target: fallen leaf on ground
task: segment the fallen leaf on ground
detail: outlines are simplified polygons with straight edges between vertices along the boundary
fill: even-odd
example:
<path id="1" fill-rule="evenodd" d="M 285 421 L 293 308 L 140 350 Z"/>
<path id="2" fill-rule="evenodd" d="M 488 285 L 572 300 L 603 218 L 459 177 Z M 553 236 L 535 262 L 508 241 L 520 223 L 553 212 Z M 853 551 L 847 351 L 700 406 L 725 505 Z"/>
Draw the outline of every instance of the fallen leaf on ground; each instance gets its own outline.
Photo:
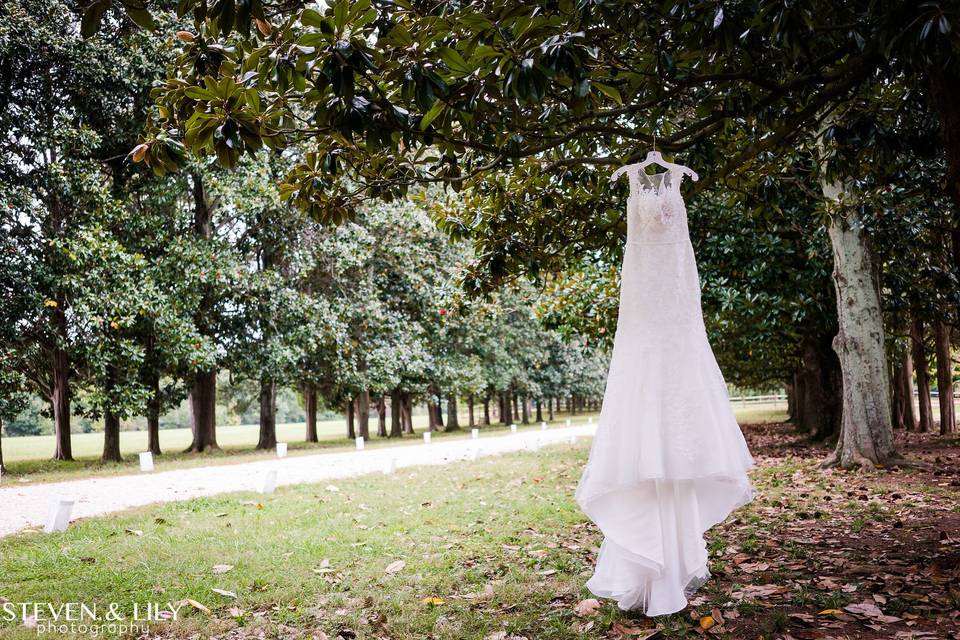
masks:
<path id="1" fill-rule="evenodd" d="M 405 566 L 405 560 L 398 560 L 389 564 L 385 569 L 385 573 L 389 574 L 393 574 L 398 572 L 402 570 Z"/>
<path id="2" fill-rule="evenodd" d="M 444 604 L 444 600 L 438 597 L 426 597 L 422 599 L 422 603 L 434 606 L 438 606 Z"/>
<path id="3" fill-rule="evenodd" d="M 492 585 L 486 584 L 483 590 L 466 594 L 462 598 L 480 601 L 487 601 L 492 600 L 494 593 Z"/>
<path id="4" fill-rule="evenodd" d="M 210 609 L 201 603 L 191 599 L 186 599 L 185 602 L 195 609 L 204 613 L 207 615 L 211 615 Z"/>
<path id="5" fill-rule="evenodd" d="M 236 593 L 230 591 L 224 590 L 217 588 L 210 589 L 215 593 L 216 593 L 222 596 L 234 599 L 238 597 Z"/>
<path id="6" fill-rule="evenodd" d="M 699 618 L 699 628 L 705 631 L 709 629 L 715 625 L 715 621 L 713 617 L 709 615 Z"/>
<path id="7" fill-rule="evenodd" d="M 628 625 L 617 622 L 610 628 L 609 637 L 619 640 L 629 638 L 633 640 L 650 640 L 660 633 L 661 629 L 660 627 L 651 628 L 647 627 L 645 628 L 634 625 Z"/>
<path id="8" fill-rule="evenodd" d="M 596 599 L 590 598 L 592 599 L 586 599 L 578 603 L 574 608 L 574 614 L 581 617 L 593 616 L 600 610 L 600 602 Z"/>
<path id="9" fill-rule="evenodd" d="M 212 566 L 212 574 L 223 574 L 231 571 L 234 567 L 233 565 L 220 564 Z"/>

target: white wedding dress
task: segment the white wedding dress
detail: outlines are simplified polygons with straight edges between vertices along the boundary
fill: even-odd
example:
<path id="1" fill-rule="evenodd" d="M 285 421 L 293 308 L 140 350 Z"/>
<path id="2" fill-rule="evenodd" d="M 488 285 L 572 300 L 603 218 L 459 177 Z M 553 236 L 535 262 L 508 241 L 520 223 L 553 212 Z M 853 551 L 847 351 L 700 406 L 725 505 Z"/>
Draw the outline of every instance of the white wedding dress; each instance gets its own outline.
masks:
<path id="1" fill-rule="evenodd" d="M 600 419 L 588 462 L 576 493 L 577 502 L 604 534 L 596 569 L 587 586 L 596 596 L 614 598 L 622 610 L 638 609 L 651 616 L 676 612 L 687 606 L 687 597 L 709 577 L 707 552 L 703 533 L 752 498 L 753 490 L 745 472 L 754 464 L 731 409 L 724 380 L 707 339 L 700 303 L 699 277 L 688 230 L 685 205 L 679 189 L 683 174 L 675 170 L 648 176 L 635 165 L 627 168 L 631 190 L 627 216 L 627 243 L 624 256 L 618 323 Z"/>

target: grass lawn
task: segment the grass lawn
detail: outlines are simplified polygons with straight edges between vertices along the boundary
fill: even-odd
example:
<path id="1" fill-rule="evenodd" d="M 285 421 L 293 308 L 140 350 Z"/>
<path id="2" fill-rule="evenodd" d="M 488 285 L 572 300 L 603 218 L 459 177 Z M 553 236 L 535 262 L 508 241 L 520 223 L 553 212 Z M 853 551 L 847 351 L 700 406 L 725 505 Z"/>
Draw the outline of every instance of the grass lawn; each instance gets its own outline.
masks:
<path id="1" fill-rule="evenodd" d="M 40 436 L 6 437 L 3 442 L 5 463 L 50 458 L 55 447 L 54 437 L 50 434 Z M 225 448 L 249 447 L 255 445 L 258 439 L 258 425 L 253 424 L 222 426 L 217 429 L 218 443 Z M 101 432 L 76 433 L 71 436 L 74 456 L 78 458 L 99 457 L 103 448 L 103 436 Z M 189 428 L 177 429 L 165 429 L 160 431 L 161 448 L 173 452 L 185 450 L 192 443 L 192 435 Z M 133 455 L 147 449 L 147 431 L 122 431 L 120 439 L 121 450 L 124 455 Z M 278 437 L 279 441 L 299 441 L 305 438 L 305 426 L 302 422 L 277 424 Z M 318 422 L 318 434 L 320 438 L 342 437 L 346 432 L 344 419 Z M 371 425 L 376 431 L 376 422 L 371 420 Z"/>
<path id="2" fill-rule="evenodd" d="M 2 442 L 7 481 L 28 482 L 46 482 L 88 477 L 92 475 L 112 475 L 138 472 L 139 464 L 136 454 L 146 449 L 148 435 L 143 431 L 123 431 L 120 436 L 121 450 L 126 459 L 120 463 L 102 463 L 100 459 L 103 443 L 102 433 L 74 434 L 72 440 L 75 459 L 72 463 L 50 459 L 55 444 L 52 436 L 5 437 Z M 156 460 L 156 469 L 160 471 L 209 465 L 248 462 L 272 457 L 274 452 L 254 450 L 258 437 L 257 424 L 218 427 L 217 434 L 221 450 L 200 455 L 182 452 L 192 442 L 190 429 L 161 430 L 160 439 L 164 454 Z M 346 426 L 344 420 L 331 420 L 318 423 L 319 443 L 304 443 L 305 427 L 303 423 L 278 424 L 278 440 L 288 443 L 290 456 L 349 449 L 355 445 L 345 438 Z M 785 420 L 785 402 L 757 404 L 734 403 L 734 411 L 741 422 L 748 423 Z M 419 433 L 414 437 L 405 437 L 401 440 L 372 437 L 366 445 L 372 447 L 390 445 L 420 443 L 420 432 L 427 427 L 427 417 L 414 415 L 414 427 Z M 465 429 L 450 433 L 436 432 L 433 438 L 468 437 L 470 433 Z M 495 424 L 481 429 L 481 434 L 502 434 L 506 427 Z M 571 418 L 574 423 L 585 422 L 589 415 L 597 420 L 597 414 L 580 414 Z M 557 412 L 554 424 L 562 425 L 569 415 Z M 376 419 L 370 421 L 371 433 L 376 433 Z M 462 425 L 467 424 L 467 415 L 459 417 Z"/>
<path id="3" fill-rule="evenodd" d="M 96 476 L 139 473 L 139 460 L 135 452 L 145 449 L 145 434 L 138 432 L 122 432 L 121 443 L 128 436 L 142 436 L 144 446 L 126 453 L 124 461 L 103 463 L 98 455 L 77 458 L 73 461 L 56 461 L 47 457 L 7 462 L 6 480 L 24 483 L 59 481 Z M 184 436 L 185 440 L 180 448 L 167 448 L 162 456 L 155 458 L 156 471 L 256 461 L 275 457 L 275 451 L 259 451 L 254 449 L 258 436 L 257 425 L 218 427 L 218 440 L 221 450 L 199 454 L 182 452 L 189 443 L 189 430 L 168 430 Z M 318 434 L 320 439 L 318 443 L 303 442 L 304 424 L 278 425 L 278 441 L 288 441 L 288 455 L 293 456 L 351 450 L 355 448 L 355 443 L 345 437 L 345 422 L 325 422 L 326 429 Z M 405 435 L 402 439 L 373 437 L 365 443 L 367 448 L 418 444 L 422 443 L 421 432 L 427 429 L 427 418 L 422 416 L 422 425 L 415 415 L 414 420 L 415 436 Z M 449 432 L 433 432 L 433 440 L 448 438 L 469 438 L 471 433 L 467 427 Z M 481 437 L 507 433 L 506 425 L 494 424 L 480 428 Z M 588 419 L 597 420 L 597 414 L 579 414 L 570 418 L 572 424 L 586 423 Z M 558 414 L 552 425 L 564 425 L 567 416 Z M 81 435 L 95 438 L 102 448 L 102 433 Z M 4 455 L 8 441 L 34 439 L 34 437 L 4 439 Z M 532 423 L 528 425 L 517 425 L 520 430 L 540 428 Z M 161 431 L 161 446 L 167 446 L 165 436 L 168 431 Z M 376 424 L 372 421 L 371 432 L 375 434 Z"/>
<path id="4" fill-rule="evenodd" d="M 757 499 L 707 535 L 714 577 L 681 613 L 653 620 L 622 612 L 606 600 L 596 609 L 581 605 L 600 535 L 575 506 L 572 495 L 588 452 L 589 441 L 439 467 L 405 469 L 392 476 L 374 475 L 337 481 L 334 485 L 284 487 L 271 496 L 240 494 L 162 505 L 76 523 L 64 534 L 23 534 L 0 540 L 0 596 L 14 602 L 118 603 L 128 616 L 135 602 L 183 603 L 178 620 L 154 623 L 144 638 L 298 638 L 483 640 L 641 638 L 659 628 L 658 638 L 696 638 L 701 624 L 719 638 L 948 638 L 960 631 L 958 576 L 960 552 L 960 443 L 924 436 L 900 444 L 909 456 L 929 462 L 929 470 L 849 474 L 817 469 L 825 450 L 797 441 L 785 425 L 763 425 L 746 429 L 759 466 L 752 476 L 759 491 Z M 36 631 L 0 621 L 0 637 L 37 638 Z"/>

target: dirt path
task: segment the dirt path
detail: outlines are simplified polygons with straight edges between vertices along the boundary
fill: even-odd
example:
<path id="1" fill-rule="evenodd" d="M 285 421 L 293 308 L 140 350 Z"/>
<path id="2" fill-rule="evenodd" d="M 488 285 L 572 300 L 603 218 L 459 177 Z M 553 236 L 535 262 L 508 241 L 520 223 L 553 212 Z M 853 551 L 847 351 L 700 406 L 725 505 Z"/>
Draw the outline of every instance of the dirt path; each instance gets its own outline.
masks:
<path id="1" fill-rule="evenodd" d="M 420 465 L 438 465 L 471 458 L 476 450 L 482 456 L 504 453 L 545 445 L 568 442 L 571 436 L 591 436 L 596 426 L 592 424 L 544 430 L 526 430 L 519 433 L 473 440 L 468 438 L 410 446 L 379 447 L 369 450 L 299 456 L 258 462 L 214 466 L 120 476 L 105 477 L 21 486 L 0 486 L 0 538 L 27 528 L 44 527 L 52 503 L 61 498 L 75 500 L 72 519 L 102 515 L 148 504 L 187 500 L 196 497 L 259 489 L 269 471 L 277 470 L 277 485 L 301 484 L 383 471 L 394 460 L 396 468 Z"/>

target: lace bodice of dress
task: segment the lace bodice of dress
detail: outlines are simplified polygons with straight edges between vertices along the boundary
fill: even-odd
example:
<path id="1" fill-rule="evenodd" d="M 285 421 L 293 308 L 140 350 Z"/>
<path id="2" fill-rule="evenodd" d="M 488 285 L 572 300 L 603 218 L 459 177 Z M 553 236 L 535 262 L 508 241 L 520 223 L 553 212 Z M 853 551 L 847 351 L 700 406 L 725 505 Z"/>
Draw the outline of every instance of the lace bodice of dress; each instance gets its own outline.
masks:
<path id="1" fill-rule="evenodd" d="M 688 241 L 686 209 L 679 187 L 684 174 L 672 171 L 649 175 L 636 168 L 631 168 L 628 172 L 631 193 L 628 206 L 628 242 L 640 244 L 663 244 Z"/>

